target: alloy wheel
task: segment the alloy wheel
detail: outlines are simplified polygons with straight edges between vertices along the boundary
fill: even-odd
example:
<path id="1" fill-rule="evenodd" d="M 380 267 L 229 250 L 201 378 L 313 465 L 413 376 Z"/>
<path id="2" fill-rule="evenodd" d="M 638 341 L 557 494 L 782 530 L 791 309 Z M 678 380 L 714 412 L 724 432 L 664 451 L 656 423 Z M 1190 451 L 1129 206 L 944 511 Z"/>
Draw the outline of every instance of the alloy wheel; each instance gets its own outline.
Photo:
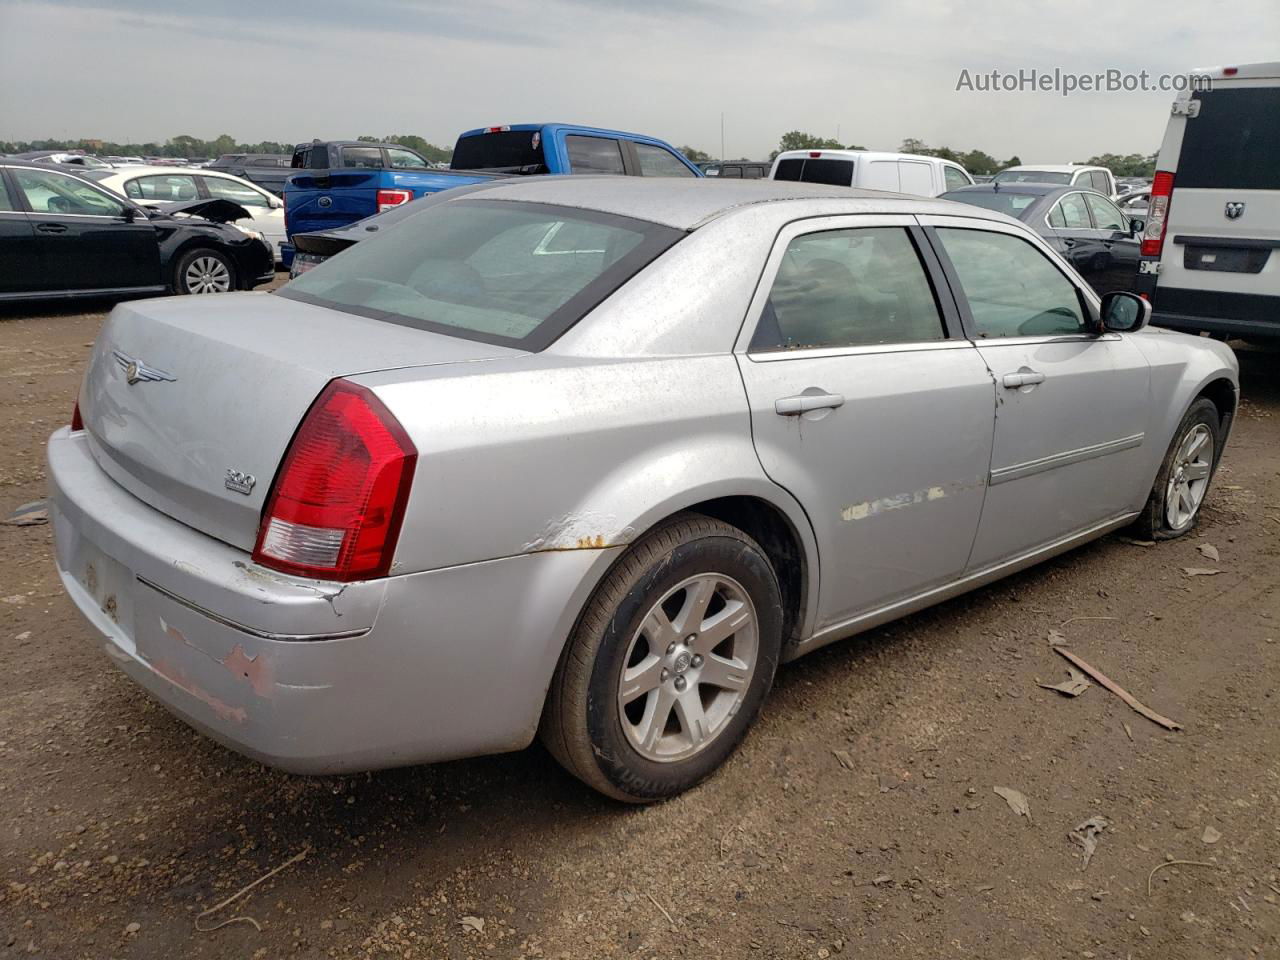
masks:
<path id="1" fill-rule="evenodd" d="M 185 286 L 190 294 L 222 293 L 231 290 L 231 275 L 228 266 L 220 259 L 210 256 L 203 256 L 193 259 L 184 272 Z"/>
<path id="2" fill-rule="evenodd" d="M 1172 463 L 1165 495 L 1165 519 L 1170 529 L 1177 532 L 1187 528 L 1193 521 L 1205 497 L 1212 468 L 1214 449 L 1213 435 L 1205 424 L 1197 423 L 1182 437 Z"/>

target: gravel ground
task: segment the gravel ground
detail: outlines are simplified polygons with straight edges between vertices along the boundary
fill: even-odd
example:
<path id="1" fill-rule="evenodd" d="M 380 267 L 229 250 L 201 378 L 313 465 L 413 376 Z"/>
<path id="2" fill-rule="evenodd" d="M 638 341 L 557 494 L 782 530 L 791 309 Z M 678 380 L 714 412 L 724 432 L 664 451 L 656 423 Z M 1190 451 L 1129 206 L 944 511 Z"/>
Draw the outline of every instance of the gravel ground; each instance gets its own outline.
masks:
<path id="1" fill-rule="evenodd" d="M 1197 535 L 1148 548 L 1112 536 L 994 586 L 820 652 L 782 670 L 762 721 L 724 771 L 701 787 L 658 808 L 626 809 L 587 792 L 536 746 L 517 754 L 353 777 L 305 779 L 276 773 L 209 742 L 156 706 L 97 653 L 55 578 L 48 526 L 0 528 L 0 956 L 59 958 L 477 957 L 1044 958 L 1243 958 L 1280 956 L 1280 561 L 1280 354 L 1243 349 L 1245 403 Z M 0 312 L 0 514 L 44 495 L 43 438 L 67 420 L 84 361 L 104 314 L 79 305 Z M 1074 700 L 1036 686 L 1065 678 L 1065 663 L 1049 647 L 1051 631 L 1151 707 L 1185 725 L 1165 732 L 1096 685 Z M 203 934 L 196 916 L 280 865 L 285 868 L 206 922 L 251 917 Z M 1086 870 L 1070 830 L 1094 815 L 1110 821 Z M 1031 816 L 1018 816 L 994 788 L 1014 788 L 1026 797 Z M 1215 567 L 1218 575 L 1187 577 L 1182 567 Z"/>

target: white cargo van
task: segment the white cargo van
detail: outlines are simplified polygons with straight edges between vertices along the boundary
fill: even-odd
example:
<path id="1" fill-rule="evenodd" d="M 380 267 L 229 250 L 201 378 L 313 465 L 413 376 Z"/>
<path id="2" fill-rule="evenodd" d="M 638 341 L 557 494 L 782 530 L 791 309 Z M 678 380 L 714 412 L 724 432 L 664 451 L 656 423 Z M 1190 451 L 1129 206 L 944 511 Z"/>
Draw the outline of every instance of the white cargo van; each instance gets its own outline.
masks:
<path id="1" fill-rule="evenodd" d="M 1259 339 L 1280 338 L 1280 62 L 1197 70 L 1210 78 L 1213 88 L 1181 94 L 1174 103 L 1156 165 L 1142 243 L 1138 289 L 1153 301 L 1153 324 L 1194 332 Z"/>
<path id="2" fill-rule="evenodd" d="M 973 184 L 973 179 L 962 166 L 951 161 L 923 155 L 845 150 L 797 150 L 781 152 L 775 159 L 770 174 L 772 180 L 797 181 L 898 192 L 929 197 L 935 197 L 946 191 Z"/>

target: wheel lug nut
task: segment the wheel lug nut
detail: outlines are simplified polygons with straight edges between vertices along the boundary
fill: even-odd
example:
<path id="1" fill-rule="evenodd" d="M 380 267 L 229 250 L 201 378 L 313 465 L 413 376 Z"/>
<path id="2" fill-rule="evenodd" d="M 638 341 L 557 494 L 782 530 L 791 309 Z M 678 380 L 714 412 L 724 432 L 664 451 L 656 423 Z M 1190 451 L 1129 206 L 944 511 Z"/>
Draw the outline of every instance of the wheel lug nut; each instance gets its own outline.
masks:
<path id="1" fill-rule="evenodd" d="M 675 687 L 678 692 L 683 692 L 687 686 L 687 680 L 682 676 L 678 676 L 675 680 Z"/>
<path id="2" fill-rule="evenodd" d="M 671 655 L 675 652 L 677 645 L 675 641 L 672 641 L 669 645 L 666 651 L 667 655 Z"/>
<path id="3" fill-rule="evenodd" d="M 691 665 L 694 668 L 700 668 L 703 663 L 703 657 L 700 655 L 696 655 L 692 658 Z"/>
<path id="4" fill-rule="evenodd" d="M 663 668 L 661 672 L 660 677 L 661 681 L 665 682 L 670 676 L 668 668 Z"/>
<path id="5" fill-rule="evenodd" d="M 684 642 L 686 646 L 691 646 L 697 639 L 697 634 L 693 633 L 686 637 Z"/>

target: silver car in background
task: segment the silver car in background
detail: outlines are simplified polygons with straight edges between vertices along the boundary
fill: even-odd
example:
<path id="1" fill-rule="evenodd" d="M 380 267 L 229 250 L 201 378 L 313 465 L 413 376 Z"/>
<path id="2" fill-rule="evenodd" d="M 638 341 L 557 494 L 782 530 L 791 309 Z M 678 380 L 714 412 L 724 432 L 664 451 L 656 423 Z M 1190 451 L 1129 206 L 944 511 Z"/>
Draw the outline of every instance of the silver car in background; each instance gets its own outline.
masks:
<path id="1" fill-rule="evenodd" d="M 1223 344 L 1145 327 L 1148 304 L 1124 292 L 1102 300 L 1026 226 L 997 214 L 953 203 L 806 184 L 576 177 L 511 180 L 435 199 L 273 293 L 146 301 L 116 307 L 95 345 L 71 426 L 54 433 L 48 449 L 57 563 L 66 588 L 115 663 L 192 726 L 263 762 L 301 773 L 354 771 L 521 749 L 538 733 L 569 771 L 605 794 L 636 803 L 666 798 L 699 782 L 727 758 L 759 713 L 779 662 L 994 580 L 1129 523 L 1158 540 L 1193 528 L 1237 406 L 1237 363 Z"/>

